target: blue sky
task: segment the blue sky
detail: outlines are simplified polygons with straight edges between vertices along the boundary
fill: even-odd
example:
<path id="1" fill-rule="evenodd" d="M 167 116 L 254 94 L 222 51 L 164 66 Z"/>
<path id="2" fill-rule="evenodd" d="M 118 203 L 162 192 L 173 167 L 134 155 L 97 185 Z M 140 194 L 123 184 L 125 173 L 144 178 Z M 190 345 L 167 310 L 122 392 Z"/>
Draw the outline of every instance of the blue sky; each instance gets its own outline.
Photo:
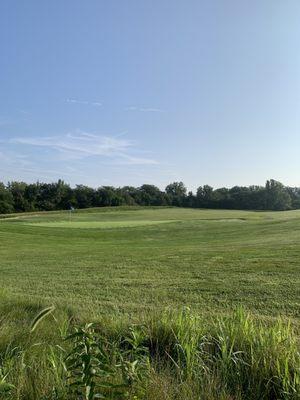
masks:
<path id="1" fill-rule="evenodd" d="M 207 183 L 215 187 L 264 183 L 267 178 L 275 178 L 286 184 L 300 186 L 300 0 L 125 0 L 13 0 L 3 0 L 0 4 L 0 180 L 51 181 L 61 178 L 72 184 L 81 183 L 96 187 L 102 185 L 138 185 L 152 183 L 162 187 L 172 181 L 183 180 L 190 190 Z"/>

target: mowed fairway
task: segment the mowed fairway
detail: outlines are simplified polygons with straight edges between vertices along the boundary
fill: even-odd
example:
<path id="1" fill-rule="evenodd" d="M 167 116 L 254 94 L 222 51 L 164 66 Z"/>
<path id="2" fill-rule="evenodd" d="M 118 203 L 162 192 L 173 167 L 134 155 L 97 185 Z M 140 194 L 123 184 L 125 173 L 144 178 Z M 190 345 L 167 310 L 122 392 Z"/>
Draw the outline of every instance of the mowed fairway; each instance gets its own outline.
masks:
<path id="1" fill-rule="evenodd" d="M 300 321 L 300 211 L 276 212 L 258 212 L 164 208 L 110 208 L 77 211 L 70 217 L 69 212 L 58 212 L 17 215 L 11 218 L 0 219 L 0 292 L 2 297 L 12 301 L 25 299 L 44 304 L 66 305 L 79 312 L 90 313 L 91 317 L 99 314 L 120 312 L 132 315 L 149 309 L 188 306 L 203 313 L 222 313 L 231 310 L 233 306 L 241 304 L 254 313 L 269 317 L 281 315 Z"/>

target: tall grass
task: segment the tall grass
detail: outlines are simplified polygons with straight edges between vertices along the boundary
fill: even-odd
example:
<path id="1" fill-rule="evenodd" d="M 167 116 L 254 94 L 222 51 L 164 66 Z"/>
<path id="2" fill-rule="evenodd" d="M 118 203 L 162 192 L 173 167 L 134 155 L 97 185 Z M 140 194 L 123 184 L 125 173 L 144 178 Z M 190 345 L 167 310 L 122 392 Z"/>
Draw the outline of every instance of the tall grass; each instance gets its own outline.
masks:
<path id="1" fill-rule="evenodd" d="M 133 325 L 124 321 L 96 321 L 91 325 L 78 324 L 69 318 L 69 314 L 61 310 L 40 312 L 35 320 L 33 311 L 27 317 L 29 329 L 23 329 L 22 341 L 18 332 L 7 328 L 11 322 L 3 317 L 0 325 L 0 399 L 19 400 L 50 400 L 83 399 L 90 400 L 95 398 L 149 400 L 185 399 L 190 400 L 293 400 L 300 399 L 300 365 L 299 340 L 291 325 L 280 320 L 274 323 L 258 321 L 242 309 L 238 309 L 230 315 L 208 321 L 194 314 L 188 308 L 177 312 L 167 311 L 160 315 L 142 316 L 139 323 Z M 1 335 L 2 330 L 11 335 L 9 341 Z M 35 330 L 30 331 L 30 321 L 34 321 Z"/>

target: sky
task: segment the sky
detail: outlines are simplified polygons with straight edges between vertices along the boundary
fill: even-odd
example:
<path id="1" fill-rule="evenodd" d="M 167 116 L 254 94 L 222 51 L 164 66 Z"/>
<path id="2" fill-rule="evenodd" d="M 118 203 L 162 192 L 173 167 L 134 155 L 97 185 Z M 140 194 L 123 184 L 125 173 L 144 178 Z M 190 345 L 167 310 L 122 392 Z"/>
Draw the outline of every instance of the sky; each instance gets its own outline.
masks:
<path id="1" fill-rule="evenodd" d="M 0 181 L 52 182 L 60 178 L 73 185 L 85 184 L 93 187 L 154 184 L 162 188 L 172 181 L 183 181 L 189 189 L 195 190 L 199 185 L 208 184 L 214 187 L 257 184 L 264 184 L 266 179 L 273 178 L 292 186 L 300 186 L 300 0 L 34 0 L 0 0 Z"/>

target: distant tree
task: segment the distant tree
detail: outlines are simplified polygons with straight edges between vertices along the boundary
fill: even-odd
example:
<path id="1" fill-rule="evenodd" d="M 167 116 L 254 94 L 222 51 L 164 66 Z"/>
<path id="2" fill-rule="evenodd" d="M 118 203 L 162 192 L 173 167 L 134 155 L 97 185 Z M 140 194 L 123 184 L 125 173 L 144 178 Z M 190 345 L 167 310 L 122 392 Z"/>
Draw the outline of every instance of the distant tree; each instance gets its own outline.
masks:
<path id="1" fill-rule="evenodd" d="M 76 202 L 75 191 L 68 185 L 64 183 L 60 186 L 59 195 L 60 200 L 57 206 L 58 209 L 70 209 L 70 207 L 76 207 Z M 95 192 L 94 188 L 92 192 Z"/>
<path id="2" fill-rule="evenodd" d="M 204 185 L 202 188 L 202 186 L 198 187 L 197 191 L 196 196 L 197 207 L 212 208 L 213 206 L 213 189 L 212 187 L 208 185 Z"/>
<path id="3" fill-rule="evenodd" d="M 141 205 L 159 206 L 166 205 L 168 204 L 167 199 L 167 197 L 164 192 L 163 192 L 157 187 L 153 185 L 145 184 L 139 188 Z"/>
<path id="4" fill-rule="evenodd" d="M 14 212 L 14 200 L 12 195 L 10 191 L 6 188 L 4 184 L 0 182 L 0 214 L 10 213 Z"/>
<path id="5" fill-rule="evenodd" d="M 192 191 L 189 191 L 187 196 L 185 198 L 185 202 L 184 206 L 187 207 L 192 208 L 197 207 L 196 197 L 194 195 Z"/>
<path id="6" fill-rule="evenodd" d="M 52 183 L 39 183 L 27 186 L 25 196 L 31 209 L 48 210 L 48 211 L 53 210 L 65 209 L 69 208 L 71 203 L 72 204 L 75 202 L 74 197 L 74 192 L 69 185 L 65 183 L 61 179 L 56 182 Z"/>
<path id="7" fill-rule="evenodd" d="M 247 200 L 249 196 L 249 189 L 246 187 L 244 187 L 235 186 L 230 189 L 229 188 L 230 202 L 230 208 L 235 209 L 243 208 L 246 209 L 248 208 Z"/>
<path id="8" fill-rule="evenodd" d="M 130 186 L 126 186 L 120 189 L 126 205 L 133 205 L 140 204 L 141 202 L 140 195 L 141 195 L 139 190 L 137 188 Z"/>
<path id="9" fill-rule="evenodd" d="M 292 209 L 299 209 L 300 207 L 300 188 L 294 187 L 286 187 L 286 189 L 289 194 L 291 198 L 292 206 L 291 204 Z"/>
<path id="10" fill-rule="evenodd" d="M 284 210 L 300 208 L 300 188 L 285 187 L 281 182 L 269 179 L 264 186 L 251 186 L 245 187 L 235 186 L 231 188 L 223 188 L 213 189 L 210 185 L 199 186 L 195 195 L 190 191 L 187 195 L 187 190 L 183 182 L 174 182 L 169 184 L 163 192 L 156 185 L 145 184 L 137 188 L 130 186 L 119 188 L 104 186 L 94 189 L 84 185 L 78 185 L 73 189 L 62 180 L 52 183 L 38 183 L 27 184 L 23 182 L 9 182 L 6 186 L 0 182 L 0 213 L 42 210 L 52 210 L 69 209 L 71 205 L 80 208 L 114 206 L 126 205 L 159 206 L 171 205 L 181 207 L 223 208 L 234 209 L 265 210 Z"/>
<path id="11" fill-rule="evenodd" d="M 172 205 L 175 206 L 183 206 L 185 201 L 187 190 L 183 182 L 174 182 L 166 186 L 165 192 L 169 197 Z"/>
<path id="12" fill-rule="evenodd" d="M 39 192 L 40 188 L 39 187 L 39 183 L 35 183 L 33 184 L 28 184 L 25 189 L 24 194 L 24 196 L 27 202 L 29 211 L 34 211 L 39 209 L 38 200 L 39 196 Z"/>
<path id="13" fill-rule="evenodd" d="M 88 208 L 94 206 L 95 192 L 95 190 L 87 186 L 83 185 L 77 185 L 73 192 L 74 193 L 75 207 L 80 208 Z"/>
<path id="14" fill-rule="evenodd" d="M 108 206 L 117 206 L 124 205 L 124 198 L 122 195 L 122 189 L 117 189 L 111 186 L 103 186 L 99 188 L 96 190 L 97 205 L 101 207 Z"/>
<path id="15" fill-rule="evenodd" d="M 212 205 L 216 208 L 221 208 L 225 209 L 232 208 L 232 205 L 230 193 L 229 189 L 225 188 L 219 188 L 215 190 L 214 190 L 212 194 Z"/>
<path id="16" fill-rule="evenodd" d="M 261 186 L 251 185 L 253 186 L 249 186 L 249 198 L 248 196 L 249 204 L 249 209 L 256 210 L 262 210 L 266 209 L 265 196 L 265 188 Z"/>
<path id="17" fill-rule="evenodd" d="M 292 202 L 291 197 L 288 191 L 283 184 L 273 179 L 271 179 L 266 182 L 265 190 L 266 200 L 266 209 L 275 210 L 286 210 L 291 208 Z"/>
<path id="18" fill-rule="evenodd" d="M 27 185 L 25 182 L 18 182 L 14 181 L 8 183 L 8 188 L 13 197 L 13 200 L 14 210 L 18 212 L 21 211 L 30 211 L 30 206 L 25 196 L 25 193 Z"/>

